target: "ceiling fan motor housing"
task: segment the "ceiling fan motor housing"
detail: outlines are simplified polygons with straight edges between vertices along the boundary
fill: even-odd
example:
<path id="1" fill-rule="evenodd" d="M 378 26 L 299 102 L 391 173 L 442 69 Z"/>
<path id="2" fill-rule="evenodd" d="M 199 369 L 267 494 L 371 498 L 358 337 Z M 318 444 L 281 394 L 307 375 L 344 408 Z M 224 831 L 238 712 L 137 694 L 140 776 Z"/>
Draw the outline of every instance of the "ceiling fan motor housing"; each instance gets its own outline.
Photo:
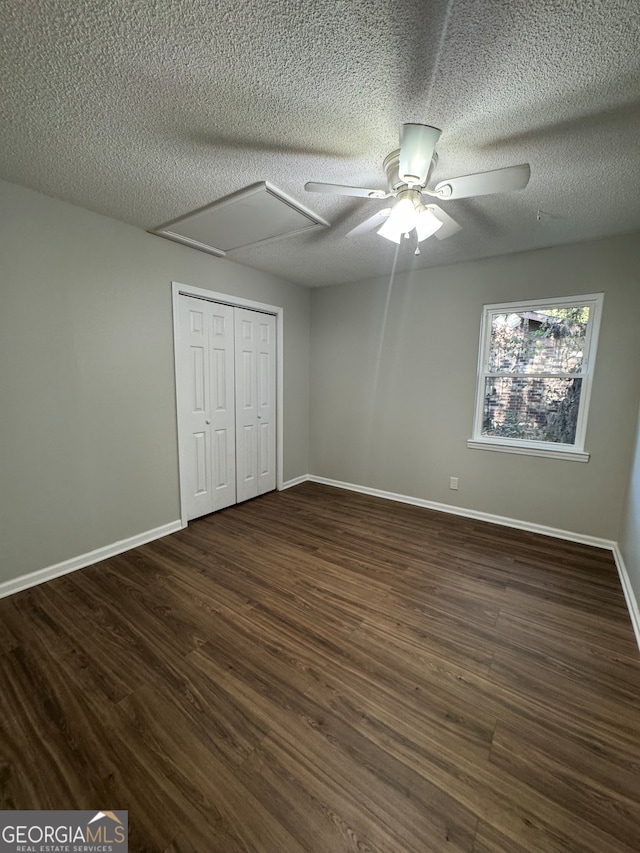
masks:
<path id="1" fill-rule="evenodd" d="M 397 149 L 386 156 L 383 162 L 383 167 L 386 174 L 388 188 L 390 192 L 396 193 L 409 186 L 406 181 L 399 177 L 399 165 L 400 149 Z M 435 151 L 432 156 L 426 179 L 420 186 L 426 186 L 432 173 L 436 166 L 438 161 L 438 156 Z"/>

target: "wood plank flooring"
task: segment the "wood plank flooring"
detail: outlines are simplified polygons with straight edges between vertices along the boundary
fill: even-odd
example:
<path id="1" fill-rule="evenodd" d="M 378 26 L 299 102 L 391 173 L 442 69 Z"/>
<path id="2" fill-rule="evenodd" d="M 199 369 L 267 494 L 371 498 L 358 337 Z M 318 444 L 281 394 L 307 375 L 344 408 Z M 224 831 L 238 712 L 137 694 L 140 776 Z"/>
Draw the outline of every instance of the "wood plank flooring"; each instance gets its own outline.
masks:
<path id="1" fill-rule="evenodd" d="M 0 601 L 0 809 L 129 809 L 131 853 L 636 853 L 640 848 L 640 659 L 612 557 L 608 552 L 321 486 L 306 484 L 207 516 L 174 535 Z"/>

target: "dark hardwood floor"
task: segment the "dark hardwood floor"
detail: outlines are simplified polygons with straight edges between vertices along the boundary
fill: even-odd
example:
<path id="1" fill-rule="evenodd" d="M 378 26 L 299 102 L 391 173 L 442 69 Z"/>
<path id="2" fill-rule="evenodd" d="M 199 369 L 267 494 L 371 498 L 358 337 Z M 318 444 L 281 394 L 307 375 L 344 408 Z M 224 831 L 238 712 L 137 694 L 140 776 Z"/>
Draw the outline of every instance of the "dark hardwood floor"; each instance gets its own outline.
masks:
<path id="1" fill-rule="evenodd" d="M 179 533 L 0 601 L 0 808 L 129 809 L 130 850 L 175 853 L 635 853 L 640 849 L 640 658 L 611 553 L 600 550 L 307 483 L 200 519 Z"/>

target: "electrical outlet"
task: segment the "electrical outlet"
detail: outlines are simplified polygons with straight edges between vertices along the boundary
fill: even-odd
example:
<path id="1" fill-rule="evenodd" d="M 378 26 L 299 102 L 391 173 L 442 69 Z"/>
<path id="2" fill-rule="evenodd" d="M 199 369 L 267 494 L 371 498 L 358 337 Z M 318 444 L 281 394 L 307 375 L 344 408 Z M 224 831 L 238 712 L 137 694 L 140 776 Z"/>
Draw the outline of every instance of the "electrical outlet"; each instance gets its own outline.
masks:
<path id="1" fill-rule="evenodd" d="M 450 484 L 449 488 L 452 490 L 458 490 L 459 478 L 457 477 L 451 476 L 450 479 Z"/>

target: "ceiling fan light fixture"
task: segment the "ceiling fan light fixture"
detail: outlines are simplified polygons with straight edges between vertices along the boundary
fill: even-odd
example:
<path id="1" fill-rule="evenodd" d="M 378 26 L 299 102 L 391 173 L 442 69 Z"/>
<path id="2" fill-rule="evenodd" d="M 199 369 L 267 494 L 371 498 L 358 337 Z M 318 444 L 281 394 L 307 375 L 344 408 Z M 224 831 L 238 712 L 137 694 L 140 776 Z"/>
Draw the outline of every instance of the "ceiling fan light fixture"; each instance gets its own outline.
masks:
<path id="1" fill-rule="evenodd" d="M 406 233 L 411 231 L 415 226 L 416 214 L 416 208 L 415 201 L 410 192 L 400 193 L 388 217 L 377 233 L 380 235 L 394 242 L 399 243 L 402 236 Z"/>
<path id="2" fill-rule="evenodd" d="M 377 232 L 381 236 L 393 242 L 400 244 L 403 235 L 407 236 L 415 229 L 418 243 L 433 235 L 443 224 L 434 214 L 431 210 L 422 203 L 420 192 L 410 190 L 399 194 L 398 198 L 386 220 Z"/>
<path id="3" fill-rule="evenodd" d="M 415 228 L 417 233 L 417 242 L 419 243 L 436 233 L 443 224 L 434 214 L 429 208 L 423 206 L 417 211 Z"/>
<path id="4" fill-rule="evenodd" d="M 390 221 L 391 217 L 388 217 L 381 227 L 377 230 L 377 234 L 399 245 L 404 232 L 398 230 Z"/>
<path id="5" fill-rule="evenodd" d="M 414 201 L 408 194 L 404 195 L 401 194 L 392 209 L 389 219 L 393 221 L 393 226 L 403 233 L 411 231 L 415 224 L 416 214 L 416 207 Z"/>

